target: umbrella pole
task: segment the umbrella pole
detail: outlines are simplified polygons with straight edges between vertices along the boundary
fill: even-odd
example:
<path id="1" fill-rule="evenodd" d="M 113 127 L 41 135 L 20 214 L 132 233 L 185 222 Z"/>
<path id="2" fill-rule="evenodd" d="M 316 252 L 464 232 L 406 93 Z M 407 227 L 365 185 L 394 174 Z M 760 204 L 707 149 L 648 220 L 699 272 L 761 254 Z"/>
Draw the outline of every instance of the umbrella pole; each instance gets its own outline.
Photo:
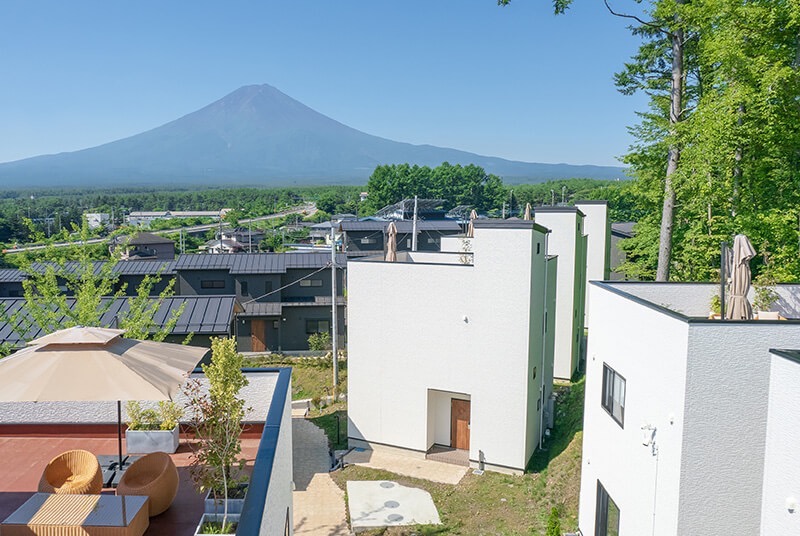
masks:
<path id="1" fill-rule="evenodd" d="M 121 401 L 118 400 L 117 403 L 118 429 L 118 465 L 118 471 L 122 471 L 122 435 L 121 412 Z"/>

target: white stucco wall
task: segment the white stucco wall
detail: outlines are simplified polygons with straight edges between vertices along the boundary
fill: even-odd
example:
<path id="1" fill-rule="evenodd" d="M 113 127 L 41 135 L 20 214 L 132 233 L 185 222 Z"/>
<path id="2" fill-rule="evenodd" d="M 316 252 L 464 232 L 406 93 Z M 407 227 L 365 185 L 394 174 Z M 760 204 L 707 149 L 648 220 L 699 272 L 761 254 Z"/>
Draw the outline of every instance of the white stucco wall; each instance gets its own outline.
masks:
<path id="1" fill-rule="evenodd" d="M 544 234 L 533 229 L 477 228 L 473 239 L 474 265 L 435 265 L 353 261 L 348 266 L 348 364 L 349 434 L 351 438 L 423 452 L 430 448 L 437 437 L 429 421 L 429 390 L 466 394 L 471 399 L 470 459 L 477 460 L 481 450 L 487 463 L 514 469 L 524 468 L 528 458 L 526 436 L 538 434 L 538 419 L 529 419 L 527 406 L 532 367 L 543 371 L 541 339 L 531 340 L 531 332 L 541 337 L 541 318 L 533 331 L 531 310 L 543 301 L 541 297 L 533 301 L 531 288 L 544 289 Z"/>
<path id="2" fill-rule="evenodd" d="M 28 424 L 47 423 L 54 424 L 107 423 L 117 423 L 117 402 L 0 402 L 0 424 Z M 242 389 L 241 394 L 246 401 L 246 407 L 251 408 L 244 419 L 249 422 L 263 421 L 271 402 L 277 376 L 275 373 L 247 373 L 249 385 Z M 174 400 L 181 406 L 186 405 L 186 398 L 181 392 Z M 124 401 L 122 407 L 123 422 L 128 419 Z M 143 407 L 156 407 L 158 403 L 150 402 L 143 402 Z M 191 378 L 199 378 L 206 383 L 204 374 L 192 374 Z"/>
<path id="3" fill-rule="evenodd" d="M 679 528 L 680 533 L 759 534 L 767 412 L 770 381 L 769 374 L 770 358 L 769 347 L 790 347 L 800 341 L 800 325 L 791 323 L 731 323 L 718 322 L 691 324 L 686 390 L 686 423 L 684 433 Z"/>
<path id="4" fill-rule="evenodd" d="M 580 354 L 580 336 L 582 336 L 583 320 L 582 297 L 576 294 L 582 287 L 585 268 L 585 257 L 582 257 L 582 218 L 577 211 L 548 211 L 541 209 L 535 213 L 535 221 L 551 230 L 548 239 L 548 254 L 558 256 L 554 361 L 554 377 L 564 379 L 570 379 L 577 368 Z"/>
<path id="5" fill-rule="evenodd" d="M 589 315 L 592 328 L 588 341 L 582 466 L 579 517 L 579 526 L 583 534 L 594 535 L 597 481 L 601 482 L 620 510 L 620 534 L 670 536 L 678 534 L 706 534 L 701 532 L 678 532 L 677 525 L 682 441 L 686 351 L 688 340 L 688 324 L 590 283 L 590 304 Z M 626 379 L 624 429 L 601 406 L 603 370 L 604 362 Z M 642 425 L 656 426 L 657 457 L 652 454 L 651 448 L 642 444 Z"/>
<path id="6" fill-rule="evenodd" d="M 586 285 L 589 281 L 610 279 L 610 259 L 611 227 L 608 217 L 608 206 L 606 201 L 597 201 L 595 202 L 576 202 L 575 206 L 585 215 L 583 222 L 584 226 L 584 233 L 587 237 L 586 274 Z M 587 311 L 590 294 L 586 292 L 585 296 Z M 586 314 L 585 326 L 588 326 L 588 314 Z"/>
<path id="7" fill-rule="evenodd" d="M 800 443 L 800 363 L 772 353 L 770 371 L 768 413 L 766 436 L 763 489 L 763 495 L 761 507 L 761 536 L 800 534 L 800 465 L 797 458 L 797 450 Z M 792 498 L 797 504 L 793 513 L 787 506 L 787 502 L 792 503 Z"/>
<path id="8" fill-rule="evenodd" d="M 287 391 L 280 425 L 280 429 L 266 499 L 264 513 L 259 534 L 263 536 L 284 536 L 285 522 L 288 514 L 290 530 L 289 534 L 293 534 L 293 463 L 291 401 L 291 382 Z"/>

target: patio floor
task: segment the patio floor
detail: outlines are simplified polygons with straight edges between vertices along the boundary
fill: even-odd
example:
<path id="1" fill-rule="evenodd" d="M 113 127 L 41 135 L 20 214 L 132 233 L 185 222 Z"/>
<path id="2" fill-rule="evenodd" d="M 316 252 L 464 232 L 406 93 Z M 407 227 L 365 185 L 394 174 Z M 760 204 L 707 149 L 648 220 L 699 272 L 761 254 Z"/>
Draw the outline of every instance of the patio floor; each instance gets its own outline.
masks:
<path id="1" fill-rule="evenodd" d="M 45 432 L 36 433 L 35 437 L 28 435 L 0 435 L 0 521 L 5 519 L 35 492 L 43 469 L 50 460 L 64 451 L 75 449 L 83 449 L 97 454 L 115 454 L 118 450 L 116 435 L 104 432 L 73 430 L 70 437 L 63 436 L 47 437 Z M 180 481 L 178 494 L 170 509 L 160 515 L 150 519 L 150 525 L 145 534 L 149 536 L 164 535 L 192 535 L 203 512 L 203 497 L 194 489 L 188 467 L 190 461 L 191 449 L 186 439 L 182 438 L 179 449 L 172 457 L 179 471 Z M 243 455 L 248 461 L 248 471 L 252 469 L 259 442 L 258 434 L 250 432 L 242 440 Z M 107 489 L 102 493 L 114 494 L 113 490 Z M 123 452 L 125 447 L 123 439 Z"/>

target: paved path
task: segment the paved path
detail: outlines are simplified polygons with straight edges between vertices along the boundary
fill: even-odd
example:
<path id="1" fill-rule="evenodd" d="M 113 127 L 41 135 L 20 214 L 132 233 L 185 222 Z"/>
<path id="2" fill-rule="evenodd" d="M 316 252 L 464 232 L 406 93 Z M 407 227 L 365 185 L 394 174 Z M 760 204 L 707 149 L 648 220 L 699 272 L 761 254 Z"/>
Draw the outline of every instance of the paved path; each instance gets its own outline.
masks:
<path id="1" fill-rule="evenodd" d="M 375 450 L 364 450 L 350 452 L 344 459 L 345 463 L 361 465 L 376 469 L 381 469 L 393 472 L 397 474 L 453 485 L 458 484 L 467 471 L 467 467 L 446 463 L 403 454 L 392 449 L 376 447 Z"/>
<path id="2" fill-rule="evenodd" d="M 312 423 L 302 418 L 292 418 L 293 434 L 293 454 L 295 490 L 293 494 L 293 510 L 294 534 L 299 535 L 321 536 L 350 535 L 346 520 L 344 493 L 331 479 L 328 472 L 330 464 L 327 439 L 323 431 Z"/>

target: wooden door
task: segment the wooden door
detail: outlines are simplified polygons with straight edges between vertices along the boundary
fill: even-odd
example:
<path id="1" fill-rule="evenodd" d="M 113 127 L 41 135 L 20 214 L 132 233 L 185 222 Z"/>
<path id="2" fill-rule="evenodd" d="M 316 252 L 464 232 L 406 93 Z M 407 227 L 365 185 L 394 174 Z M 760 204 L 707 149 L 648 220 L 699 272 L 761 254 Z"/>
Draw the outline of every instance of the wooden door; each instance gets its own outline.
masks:
<path id="1" fill-rule="evenodd" d="M 251 322 L 251 351 L 256 352 L 264 352 L 267 350 L 266 337 L 266 329 L 267 327 L 266 320 L 262 319 L 253 319 Z"/>
<path id="2" fill-rule="evenodd" d="M 451 447 L 457 449 L 469 450 L 470 438 L 470 401 L 466 400 L 451 399 Z"/>

